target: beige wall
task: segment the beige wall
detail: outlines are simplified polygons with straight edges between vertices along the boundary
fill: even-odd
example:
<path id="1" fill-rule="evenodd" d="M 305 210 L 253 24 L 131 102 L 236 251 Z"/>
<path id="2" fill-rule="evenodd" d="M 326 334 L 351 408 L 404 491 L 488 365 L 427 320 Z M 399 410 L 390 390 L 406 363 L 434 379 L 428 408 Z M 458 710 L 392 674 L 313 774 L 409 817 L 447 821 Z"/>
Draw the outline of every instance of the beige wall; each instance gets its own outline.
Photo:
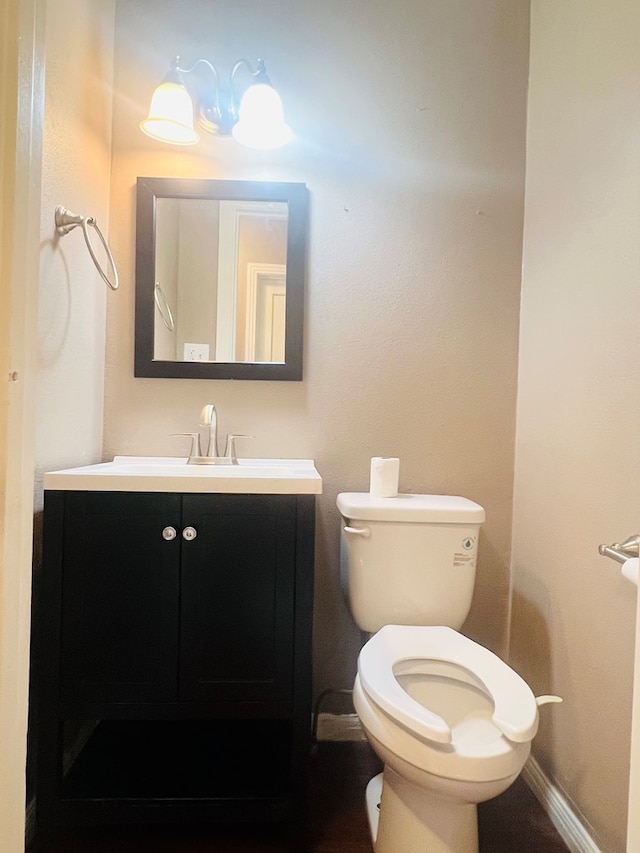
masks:
<path id="1" fill-rule="evenodd" d="M 557 692 L 565 697 L 565 705 L 543 709 L 543 723 L 533 751 L 540 763 L 590 825 L 603 852 L 621 853 L 625 848 L 631 694 L 636 590 L 620 577 L 617 565 L 597 555 L 598 543 L 618 541 L 638 530 L 640 518 L 640 388 L 638 381 L 640 296 L 640 99 L 639 4 L 620 0 L 604 3 L 593 0 L 535 0 L 532 4 L 527 175 L 513 546 L 513 599 L 511 659 L 538 692 Z"/>
<path id="2" fill-rule="evenodd" d="M 66 0 L 48 0 L 46 38 L 46 91 L 44 121 L 39 305 L 38 310 L 38 386 L 36 440 L 36 507 L 40 504 L 41 477 L 45 470 L 99 461 L 102 453 L 106 299 L 119 299 L 119 293 L 108 293 L 93 264 L 79 228 L 61 238 L 55 234 L 54 209 L 59 204 L 76 213 L 95 217 L 104 235 L 109 236 L 109 186 L 110 174 L 114 12 L 115 0 L 83 0 L 74 4 L 71 16 Z M 96 255 L 103 257 L 99 241 L 95 238 Z"/>
<path id="3" fill-rule="evenodd" d="M 337 491 L 368 489 L 369 458 L 374 455 L 399 455 L 402 490 L 462 494 L 483 504 L 488 518 L 482 534 L 477 589 L 467 631 L 495 649 L 504 649 L 508 604 L 515 397 L 525 155 L 524 144 L 528 43 L 528 0 L 402 0 L 398 2 L 289 0 L 220 0 L 216 3 L 122 0 L 117 5 L 111 237 L 122 271 L 122 296 L 109 301 L 104 457 L 119 453 L 167 454 L 188 452 L 170 433 L 193 430 L 203 403 L 212 402 L 219 408 L 221 431 L 254 434 L 241 448 L 245 455 L 314 457 L 326 485 L 318 510 L 315 624 L 315 688 L 351 686 L 360 639 L 343 602 L 339 586 Z M 133 379 L 134 183 L 140 174 L 304 181 L 311 192 L 303 383 Z M 237 57 L 264 58 L 272 80 L 280 89 L 298 140 L 282 151 L 259 154 L 210 136 L 192 151 L 172 149 L 147 139 L 137 130 L 152 91 L 176 52 L 187 62 L 203 54 L 216 62 L 224 79 Z"/>
<path id="4" fill-rule="evenodd" d="M 206 200 L 179 201 L 179 237 L 177 253 L 178 263 L 176 286 L 177 294 L 175 302 L 177 309 L 175 357 L 182 361 L 185 343 L 208 344 L 211 359 L 215 357 L 216 348 L 217 293 L 219 205 Z"/>

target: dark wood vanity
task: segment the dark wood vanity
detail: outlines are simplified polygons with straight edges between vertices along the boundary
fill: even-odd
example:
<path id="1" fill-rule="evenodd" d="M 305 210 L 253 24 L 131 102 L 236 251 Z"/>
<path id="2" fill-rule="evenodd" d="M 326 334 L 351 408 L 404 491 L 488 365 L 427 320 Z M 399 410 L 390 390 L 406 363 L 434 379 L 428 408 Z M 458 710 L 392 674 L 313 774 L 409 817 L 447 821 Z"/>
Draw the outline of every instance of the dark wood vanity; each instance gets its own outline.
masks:
<path id="1" fill-rule="evenodd" d="M 303 821 L 311 718 L 311 655 L 315 498 L 313 494 L 238 494 L 49 490 L 45 492 L 43 572 L 39 615 L 37 714 L 38 718 L 37 831 L 41 841 L 61 824 L 157 822 L 283 821 L 298 827 Z"/>

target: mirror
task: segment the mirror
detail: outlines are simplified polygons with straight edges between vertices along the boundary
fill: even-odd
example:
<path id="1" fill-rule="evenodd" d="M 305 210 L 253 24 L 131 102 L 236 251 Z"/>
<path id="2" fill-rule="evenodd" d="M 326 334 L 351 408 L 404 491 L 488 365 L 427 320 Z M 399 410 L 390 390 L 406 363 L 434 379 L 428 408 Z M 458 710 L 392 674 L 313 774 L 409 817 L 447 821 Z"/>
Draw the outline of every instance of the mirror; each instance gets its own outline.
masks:
<path id="1" fill-rule="evenodd" d="M 304 279 L 308 193 L 305 184 L 141 177 L 137 179 L 135 377 L 301 380 L 302 374 Z"/>

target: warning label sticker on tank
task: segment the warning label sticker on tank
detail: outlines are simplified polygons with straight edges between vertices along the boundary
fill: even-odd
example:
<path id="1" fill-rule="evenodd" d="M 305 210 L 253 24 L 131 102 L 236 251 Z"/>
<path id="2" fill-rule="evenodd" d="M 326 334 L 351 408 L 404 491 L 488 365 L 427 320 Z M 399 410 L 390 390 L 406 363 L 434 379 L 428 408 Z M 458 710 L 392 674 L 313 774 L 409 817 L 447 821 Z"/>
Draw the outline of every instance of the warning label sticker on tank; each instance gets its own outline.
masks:
<path id="1" fill-rule="evenodd" d="M 454 567 L 466 566 L 473 562 L 475 558 L 475 545 L 476 541 L 473 536 L 466 536 L 461 543 L 462 551 L 458 552 L 454 552 Z"/>

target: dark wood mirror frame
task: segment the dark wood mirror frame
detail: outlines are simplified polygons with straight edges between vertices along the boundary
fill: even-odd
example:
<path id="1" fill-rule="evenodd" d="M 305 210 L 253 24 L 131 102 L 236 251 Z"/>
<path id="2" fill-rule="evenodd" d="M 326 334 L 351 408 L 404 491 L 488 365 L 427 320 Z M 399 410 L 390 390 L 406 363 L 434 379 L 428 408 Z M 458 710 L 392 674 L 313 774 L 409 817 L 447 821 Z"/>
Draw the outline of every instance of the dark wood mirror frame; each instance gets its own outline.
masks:
<path id="1" fill-rule="evenodd" d="M 205 379 L 302 380 L 304 286 L 308 207 L 308 191 L 304 183 L 259 182 L 179 178 L 138 177 L 137 182 L 136 252 L 135 356 L 134 373 L 136 377 Z M 182 198 L 251 201 L 285 202 L 288 206 L 287 256 L 286 261 L 285 355 L 284 363 L 172 361 L 154 360 L 154 311 L 156 202 L 158 198 Z"/>

